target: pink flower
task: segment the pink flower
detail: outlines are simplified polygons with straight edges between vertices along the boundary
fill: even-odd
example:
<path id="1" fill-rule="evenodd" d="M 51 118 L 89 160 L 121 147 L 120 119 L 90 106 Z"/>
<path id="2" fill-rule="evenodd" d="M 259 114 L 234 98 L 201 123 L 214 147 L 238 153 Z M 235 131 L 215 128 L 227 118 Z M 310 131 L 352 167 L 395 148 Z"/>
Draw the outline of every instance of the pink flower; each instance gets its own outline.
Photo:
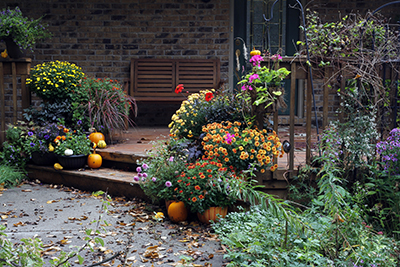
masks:
<path id="1" fill-rule="evenodd" d="M 263 61 L 263 57 L 259 55 L 254 55 L 250 60 L 250 61 L 253 65 L 254 67 L 256 66 L 260 67 L 260 62 Z"/>
<path id="2" fill-rule="evenodd" d="M 379 235 L 383 235 L 383 233 L 384 232 L 380 231 L 376 233 Z"/>
<path id="3" fill-rule="evenodd" d="M 152 181 L 155 182 L 156 182 L 157 178 L 156 180 L 156 177 L 152 177 Z"/>
<path id="4" fill-rule="evenodd" d="M 250 76 L 249 81 L 251 84 L 254 80 L 259 79 L 259 75 L 258 74 L 254 74 Z"/>
<path id="5" fill-rule="evenodd" d="M 240 88 L 244 91 L 249 90 L 250 90 L 254 89 L 250 86 L 248 85 L 244 85 Z"/>
<path id="6" fill-rule="evenodd" d="M 172 185 L 173 184 L 169 181 L 168 180 L 165 184 L 166 187 L 171 187 Z"/>
<path id="7" fill-rule="evenodd" d="M 174 161 L 174 157 L 172 155 L 169 159 L 170 162 Z"/>
<path id="8" fill-rule="evenodd" d="M 281 61 L 282 60 L 282 56 L 278 54 L 271 56 L 271 59 L 274 61 Z"/>
<path id="9" fill-rule="evenodd" d="M 232 143 L 234 135 L 229 133 L 225 136 L 225 139 L 226 143 L 230 145 Z"/>
<path id="10" fill-rule="evenodd" d="M 136 175 L 133 179 L 135 180 L 133 181 L 137 181 L 135 182 L 139 181 L 139 177 L 137 176 Z"/>

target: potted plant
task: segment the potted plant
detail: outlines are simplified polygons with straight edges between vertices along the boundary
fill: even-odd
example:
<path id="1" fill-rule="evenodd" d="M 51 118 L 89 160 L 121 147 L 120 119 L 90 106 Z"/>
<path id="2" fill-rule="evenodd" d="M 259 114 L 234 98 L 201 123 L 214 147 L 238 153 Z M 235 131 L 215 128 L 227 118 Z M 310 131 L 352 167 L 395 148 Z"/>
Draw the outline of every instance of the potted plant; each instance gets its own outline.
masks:
<path id="1" fill-rule="evenodd" d="M 56 157 L 54 153 L 54 147 L 52 143 L 57 136 L 61 134 L 63 127 L 55 123 L 51 123 L 40 127 L 36 126 L 27 131 L 27 137 L 25 143 L 29 149 L 31 153 L 31 158 L 33 162 L 37 165 L 47 166 L 52 165 L 56 162 Z"/>
<path id="2" fill-rule="evenodd" d="M 238 84 L 242 85 L 241 89 L 242 89 L 241 95 L 251 106 L 252 110 L 252 114 L 255 118 L 255 125 L 260 129 L 264 129 L 264 118 L 266 110 L 265 109 L 274 103 L 277 98 L 282 96 L 283 89 L 281 87 L 282 80 L 287 77 L 290 73 L 286 68 L 279 68 L 279 62 L 283 58 L 279 55 L 274 55 L 270 58 L 277 65 L 270 68 L 265 66 L 261 67 L 261 63 L 265 59 L 260 55 L 257 54 L 251 57 L 250 61 L 253 65 L 251 72 L 246 75 Z M 281 97 L 279 102 L 283 105 L 286 105 Z"/>
<path id="3" fill-rule="evenodd" d="M 81 80 L 80 87 L 85 91 L 88 96 L 88 101 L 82 104 L 79 108 L 84 109 L 89 119 L 89 124 L 91 129 L 95 129 L 105 134 L 107 143 L 111 143 L 113 140 L 113 134 L 123 131 L 130 125 L 135 125 L 130 117 L 130 110 L 135 115 L 137 111 L 136 103 L 133 97 L 129 96 L 122 88 L 121 84 L 116 80 L 104 78 L 105 79 L 98 79 L 86 77 Z"/>
<path id="4" fill-rule="evenodd" d="M 66 169 L 76 169 L 84 167 L 87 161 L 87 158 L 91 151 L 91 142 L 85 134 L 75 130 L 73 131 L 67 128 L 64 128 L 63 131 L 65 135 L 59 135 L 53 140 L 55 149 L 54 151 L 61 166 Z"/>
<path id="5" fill-rule="evenodd" d="M 177 184 L 177 175 L 186 168 L 187 160 L 188 156 L 184 153 L 184 149 L 182 145 L 183 141 L 181 140 L 176 140 L 171 138 L 169 142 L 161 141 L 155 143 L 153 151 L 148 153 L 151 159 L 144 162 L 136 169 L 137 175 L 133 178 L 135 182 L 138 182 L 146 195 L 154 202 L 162 200 L 166 202 L 167 209 L 170 202 L 174 200 L 183 200 L 178 198 L 177 193 L 174 188 Z"/>
<path id="6" fill-rule="evenodd" d="M 218 213 L 222 216 L 226 215 L 228 206 L 232 205 L 236 201 L 236 197 L 231 187 L 230 179 L 238 179 L 234 173 L 232 172 L 220 162 L 217 161 L 210 158 L 204 158 L 188 164 L 186 168 L 182 172 L 177 175 L 177 184 L 173 186 L 173 190 L 176 192 L 177 196 L 185 202 L 186 207 L 190 209 L 190 211 L 198 214 L 199 219 L 203 222 L 208 223 L 210 219 L 216 221 Z M 212 215 L 215 217 L 205 217 L 208 215 Z"/>
<path id="7" fill-rule="evenodd" d="M 12 58 L 16 59 L 25 56 L 21 49 L 28 49 L 33 50 L 33 47 L 37 40 L 46 38 L 51 37 L 51 33 L 40 23 L 42 17 L 36 20 L 28 18 L 23 16 L 21 11 L 18 6 L 13 10 L 9 8 L 3 9 L 0 13 L 0 40 L 4 41 L 6 44 L 8 55 Z"/>

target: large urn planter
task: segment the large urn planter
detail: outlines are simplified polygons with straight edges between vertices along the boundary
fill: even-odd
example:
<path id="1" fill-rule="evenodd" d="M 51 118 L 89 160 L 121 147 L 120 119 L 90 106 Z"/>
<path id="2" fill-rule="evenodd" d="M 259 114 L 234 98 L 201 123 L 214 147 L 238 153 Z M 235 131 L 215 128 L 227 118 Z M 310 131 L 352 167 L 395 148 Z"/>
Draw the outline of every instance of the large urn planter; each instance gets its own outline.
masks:
<path id="1" fill-rule="evenodd" d="M 24 57 L 25 57 L 25 51 L 21 50 L 20 48 L 14 41 L 11 37 L 9 37 L 3 39 L 6 45 L 7 52 L 9 57 L 13 59 L 18 59 Z"/>
<path id="2" fill-rule="evenodd" d="M 54 164 L 57 160 L 56 154 L 55 154 L 52 152 L 41 153 L 37 151 L 33 152 L 32 153 L 32 160 L 35 165 L 44 166 L 50 166 Z"/>
<path id="3" fill-rule="evenodd" d="M 202 213 L 197 213 L 197 216 L 199 220 L 203 223 L 208 224 L 210 224 L 210 221 L 218 221 L 218 214 L 223 218 L 227 215 L 228 211 L 228 207 L 210 207 Z"/>
<path id="4" fill-rule="evenodd" d="M 85 167 L 85 164 L 86 166 L 88 156 L 86 155 L 77 155 L 65 156 L 57 155 L 57 157 L 58 161 L 63 168 L 66 169 L 72 170 L 73 169 L 79 169 Z"/>

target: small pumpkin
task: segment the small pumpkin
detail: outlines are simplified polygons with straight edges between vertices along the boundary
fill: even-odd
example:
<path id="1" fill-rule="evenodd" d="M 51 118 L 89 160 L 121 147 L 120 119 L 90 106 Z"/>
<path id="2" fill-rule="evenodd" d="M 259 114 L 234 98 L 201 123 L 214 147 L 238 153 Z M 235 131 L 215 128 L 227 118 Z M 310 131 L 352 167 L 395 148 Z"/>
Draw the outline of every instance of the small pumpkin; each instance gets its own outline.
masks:
<path id="1" fill-rule="evenodd" d="M 102 133 L 98 132 L 94 132 L 89 135 L 89 140 L 94 143 L 96 144 L 101 140 L 105 140 L 105 136 Z"/>
<path id="2" fill-rule="evenodd" d="M 71 149 L 66 149 L 64 152 L 64 153 L 66 156 L 70 156 L 74 154 L 73 150 Z"/>
<path id="3" fill-rule="evenodd" d="M 168 215 L 171 221 L 176 223 L 179 222 L 184 221 L 187 219 L 188 213 L 187 209 L 185 206 L 184 202 L 180 201 L 175 201 L 171 203 L 168 208 Z"/>
<path id="4" fill-rule="evenodd" d="M 98 144 L 97 142 L 97 147 L 103 149 L 104 147 L 105 149 L 107 145 L 105 141 L 103 140 L 99 140 Z"/>
<path id="5" fill-rule="evenodd" d="M 261 55 L 261 51 L 260 50 L 256 50 L 254 47 L 253 49 L 250 53 L 250 56 L 259 55 Z"/>
<path id="6" fill-rule="evenodd" d="M 96 153 L 96 144 L 94 144 L 94 152 L 88 156 L 88 158 L 87 162 L 89 167 L 95 169 L 100 168 L 102 164 L 102 159 L 101 155 L 97 154 Z"/>

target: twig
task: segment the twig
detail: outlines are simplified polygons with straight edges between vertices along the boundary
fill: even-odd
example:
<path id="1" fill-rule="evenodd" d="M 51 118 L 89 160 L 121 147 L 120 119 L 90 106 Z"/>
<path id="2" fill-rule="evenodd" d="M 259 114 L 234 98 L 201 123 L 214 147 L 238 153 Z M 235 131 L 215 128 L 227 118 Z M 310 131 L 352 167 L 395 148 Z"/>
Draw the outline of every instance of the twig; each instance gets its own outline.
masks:
<path id="1" fill-rule="evenodd" d="M 102 264 L 112 260 L 114 259 L 123 253 L 123 251 L 120 251 L 118 252 L 111 257 L 103 260 L 103 261 L 98 262 L 88 266 L 86 267 L 91 267 L 98 266 Z"/>

